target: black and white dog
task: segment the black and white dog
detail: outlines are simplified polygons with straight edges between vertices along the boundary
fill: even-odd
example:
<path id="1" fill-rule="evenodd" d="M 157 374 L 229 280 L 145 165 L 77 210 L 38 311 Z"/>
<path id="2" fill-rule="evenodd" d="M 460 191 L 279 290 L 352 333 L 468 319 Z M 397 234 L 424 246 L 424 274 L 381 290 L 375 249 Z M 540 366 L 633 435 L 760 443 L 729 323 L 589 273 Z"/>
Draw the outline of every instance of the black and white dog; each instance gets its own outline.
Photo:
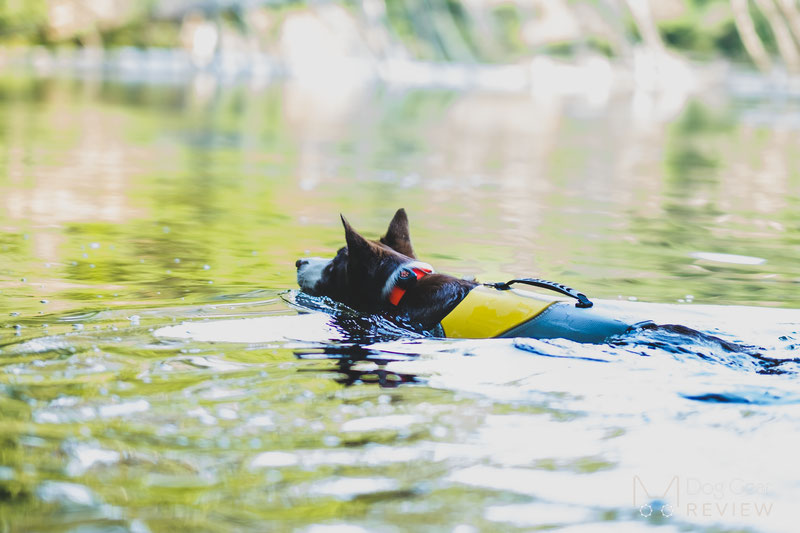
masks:
<path id="1" fill-rule="evenodd" d="M 404 209 L 399 209 L 391 221 L 385 235 L 377 241 L 368 240 L 355 231 L 342 215 L 345 234 L 346 246 L 341 248 L 333 259 L 313 258 L 299 259 L 296 263 L 298 284 L 303 291 L 313 295 L 329 297 L 359 311 L 374 314 L 380 313 L 401 318 L 426 330 L 432 329 L 459 304 L 478 283 L 435 272 L 430 265 L 417 260 L 410 238 L 408 218 Z"/>

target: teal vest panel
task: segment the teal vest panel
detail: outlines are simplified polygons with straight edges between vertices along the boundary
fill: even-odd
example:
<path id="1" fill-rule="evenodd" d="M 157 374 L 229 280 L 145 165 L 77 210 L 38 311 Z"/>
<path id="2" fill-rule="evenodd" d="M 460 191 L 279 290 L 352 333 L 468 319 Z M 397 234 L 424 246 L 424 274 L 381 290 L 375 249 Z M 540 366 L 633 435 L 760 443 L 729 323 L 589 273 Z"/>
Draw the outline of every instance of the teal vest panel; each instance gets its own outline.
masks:
<path id="1" fill-rule="evenodd" d="M 625 333 L 635 326 L 641 325 L 641 322 L 623 321 L 595 307 L 589 308 L 576 308 L 572 302 L 556 302 L 535 317 L 503 333 L 500 337 L 525 337 L 542 339 L 551 338 L 563 338 L 582 343 L 604 343 L 611 337 Z"/>

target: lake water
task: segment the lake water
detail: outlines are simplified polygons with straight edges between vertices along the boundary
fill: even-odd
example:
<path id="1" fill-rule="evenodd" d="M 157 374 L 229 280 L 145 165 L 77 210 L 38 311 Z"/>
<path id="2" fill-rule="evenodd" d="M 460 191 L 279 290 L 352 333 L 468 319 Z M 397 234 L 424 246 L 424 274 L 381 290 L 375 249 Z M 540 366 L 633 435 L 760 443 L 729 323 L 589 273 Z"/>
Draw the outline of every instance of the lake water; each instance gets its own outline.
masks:
<path id="1" fill-rule="evenodd" d="M 5 74 L 0 83 L 0 531 L 387 531 L 697 531 L 795 531 L 800 485 L 800 290 L 800 121 L 798 100 L 721 87 L 676 103 L 659 94 L 619 94 L 604 102 L 554 96 L 335 86 L 315 89 L 296 84 L 219 86 L 212 77 L 186 84 L 128 83 L 96 79 L 50 79 Z M 619 314 L 688 326 L 748 348 L 731 352 L 723 342 L 644 330 L 608 345 L 583 345 L 561 340 L 445 340 L 419 337 L 374 317 L 359 316 L 296 292 L 294 262 L 299 256 L 331 254 L 344 243 L 339 212 L 368 237 L 380 236 L 397 207 L 408 209 L 416 252 L 440 271 L 494 281 L 522 275 L 549 278 L 576 287 Z"/>

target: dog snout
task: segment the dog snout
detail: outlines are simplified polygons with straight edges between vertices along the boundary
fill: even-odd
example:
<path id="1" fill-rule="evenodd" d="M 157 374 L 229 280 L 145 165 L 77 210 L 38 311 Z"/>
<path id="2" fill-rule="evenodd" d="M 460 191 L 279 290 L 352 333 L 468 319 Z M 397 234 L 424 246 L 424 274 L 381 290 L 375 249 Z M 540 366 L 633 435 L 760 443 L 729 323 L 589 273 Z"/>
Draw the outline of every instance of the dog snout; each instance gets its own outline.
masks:
<path id="1" fill-rule="evenodd" d="M 322 278 L 326 267 L 331 263 L 332 260 L 314 257 L 309 257 L 296 260 L 297 274 L 297 281 L 302 290 L 309 292 L 313 292 L 315 288 Z"/>

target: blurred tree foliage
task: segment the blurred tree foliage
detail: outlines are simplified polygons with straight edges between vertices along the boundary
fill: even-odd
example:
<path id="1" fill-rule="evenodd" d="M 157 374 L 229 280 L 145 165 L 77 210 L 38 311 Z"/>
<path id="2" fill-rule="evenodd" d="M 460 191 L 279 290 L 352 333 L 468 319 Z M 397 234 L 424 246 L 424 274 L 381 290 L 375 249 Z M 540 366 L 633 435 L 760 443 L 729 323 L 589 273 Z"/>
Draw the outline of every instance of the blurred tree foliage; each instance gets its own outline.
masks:
<path id="1" fill-rule="evenodd" d="M 158 0 L 142 0 L 135 2 L 117 2 L 113 4 L 98 4 L 88 0 L 0 0 L 0 43 L 10 45 L 42 45 L 46 46 L 75 45 L 81 46 L 89 44 L 111 48 L 121 46 L 160 47 L 178 45 L 179 20 L 159 20 L 153 17 L 153 7 Z"/>
<path id="2" fill-rule="evenodd" d="M 686 0 L 687 9 L 685 14 L 677 18 L 660 22 L 659 27 L 664 42 L 670 47 L 701 58 L 709 58 L 719 54 L 737 60 L 747 60 L 748 58 L 735 24 L 730 4 L 727 0 Z M 777 48 L 771 28 L 762 13 L 751 3 L 750 14 L 762 41 L 770 52 L 777 53 Z"/>
<path id="3" fill-rule="evenodd" d="M 41 44 L 46 41 L 45 29 L 48 21 L 48 12 L 46 0 L 0 0 L 0 38 L 4 43 L 19 44 Z"/>
<path id="4" fill-rule="evenodd" d="M 574 41 L 554 42 L 542 47 L 527 46 L 521 35 L 526 21 L 537 16 L 536 9 L 516 2 L 471 4 L 458 0 L 379 0 L 385 9 L 385 23 L 387 31 L 414 56 L 423 59 L 496 62 L 514 60 L 536 52 L 571 53 L 589 48 L 611 56 L 616 52 L 604 37 L 587 33 Z M 131 3 L 114 17 L 94 20 L 89 17 L 74 23 L 71 31 L 54 31 L 54 19 L 60 6 L 69 4 L 80 11 L 91 12 L 92 0 L 0 0 L 0 45 L 44 45 L 48 46 L 97 44 L 109 48 L 125 46 L 148 47 L 179 47 L 181 16 L 158 11 L 159 0 L 145 0 Z M 662 38 L 667 46 L 693 57 L 704 59 L 721 56 L 746 61 L 747 56 L 737 30 L 729 0 L 683 0 L 684 10 L 675 18 L 657 21 Z M 222 1 L 217 8 L 213 3 L 204 3 L 203 13 L 223 25 L 235 19 L 242 23 L 234 25 L 244 33 L 248 31 L 245 7 Z M 776 53 L 775 39 L 769 24 L 754 2 L 750 2 L 750 13 L 760 38 L 769 52 Z M 632 42 L 638 41 L 637 29 L 622 1 L 615 15 L 622 18 L 618 25 L 627 35 L 622 36 Z M 587 7 L 600 10 L 603 3 L 596 0 L 567 0 L 566 4 L 575 12 Z M 304 9 L 303 4 L 288 0 L 266 4 L 276 14 L 288 8 Z M 359 3 L 346 1 L 344 5 L 357 17 L 362 8 Z M 493 36 L 486 39 L 487 27 Z M 187 9 L 194 4 L 187 2 Z"/>

